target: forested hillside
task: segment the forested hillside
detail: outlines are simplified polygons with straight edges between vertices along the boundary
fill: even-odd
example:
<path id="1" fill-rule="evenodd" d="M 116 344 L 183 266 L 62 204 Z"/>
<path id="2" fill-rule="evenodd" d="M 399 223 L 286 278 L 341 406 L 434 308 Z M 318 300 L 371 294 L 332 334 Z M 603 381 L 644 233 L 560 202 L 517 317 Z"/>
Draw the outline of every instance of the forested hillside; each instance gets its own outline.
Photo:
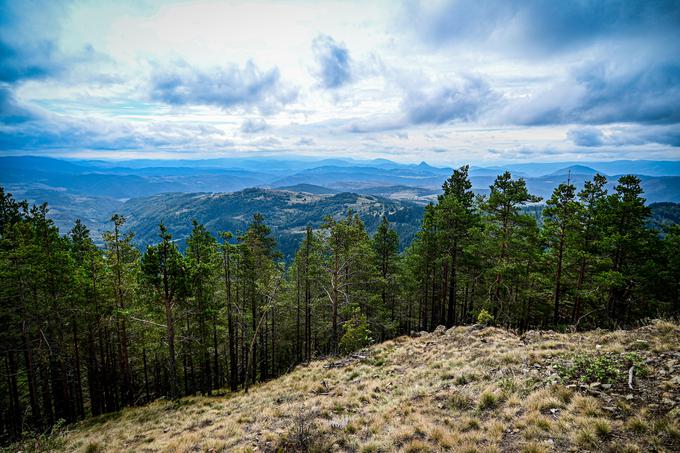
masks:
<path id="1" fill-rule="evenodd" d="M 651 212 L 636 176 L 621 176 L 613 191 L 608 191 L 606 178 L 596 173 L 579 192 L 572 184 L 560 184 L 546 201 L 541 224 L 523 209 L 541 199 L 528 192 L 525 181 L 505 172 L 496 178 L 485 197 L 472 193 L 467 166 L 454 171 L 443 187 L 437 203 L 426 206 L 419 231 L 404 252 L 399 254 L 399 237 L 392 224 L 394 213 L 387 209 L 371 237 L 354 203 L 344 217 L 300 218 L 302 240 L 287 266 L 267 222 L 271 192 L 263 192 L 262 212 L 254 212 L 242 232 L 224 229 L 213 235 L 206 225 L 217 211 L 193 215 L 191 198 L 181 216 L 190 231 L 183 249 L 178 248 L 172 230 L 160 222 L 155 243 L 140 253 L 134 245 L 134 217 L 113 216 L 102 248 L 96 247 L 88 231 L 79 221 L 64 237 L 47 217 L 47 206 L 29 206 L 2 190 L 0 200 L 0 369 L 6 378 L 0 382 L 2 441 L 10 441 L 28 432 L 43 432 L 50 427 L 148 402 L 162 396 L 173 399 L 183 395 L 210 394 L 225 386 L 234 391 L 271 379 L 316 356 L 347 352 L 409 332 L 480 322 L 521 330 L 632 326 L 640 319 L 680 313 L 680 226 L 667 225 L 663 234 L 648 227 Z M 169 217 L 158 197 L 158 221 Z M 326 214 L 319 204 L 318 216 Z"/>
<path id="2" fill-rule="evenodd" d="M 210 194 L 204 193 L 172 193 L 128 200 L 117 211 L 129 219 L 124 228 L 135 233 L 134 243 L 140 247 L 157 242 L 159 221 L 163 222 L 183 249 L 192 229 L 192 220 L 196 220 L 215 235 L 222 231 L 230 231 L 237 234 L 246 230 L 255 213 L 266 214 L 266 222 L 277 242 L 277 248 L 287 261 L 291 260 L 304 235 L 307 225 L 317 230 L 328 216 L 339 218 L 351 210 L 359 216 L 368 232 L 375 233 L 383 216 L 387 216 L 399 236 L 401 250 L 410 244 L 418 230 L 423 211 L 422 205 L 374 196 L 350 193 L 330 194 L 317 194 L 301 191 L 277 190 L 251 188 L 239 192 Z"/>

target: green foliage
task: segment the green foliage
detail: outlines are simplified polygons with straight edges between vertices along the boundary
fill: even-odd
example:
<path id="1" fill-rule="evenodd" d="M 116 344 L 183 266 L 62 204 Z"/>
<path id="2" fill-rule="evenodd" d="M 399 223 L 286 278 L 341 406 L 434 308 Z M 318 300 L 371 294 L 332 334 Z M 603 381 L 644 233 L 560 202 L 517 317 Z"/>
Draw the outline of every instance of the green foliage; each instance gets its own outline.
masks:
<path id="1" fill-rule="evenodd" d="M 477 316 L 477 323 L 483 325 L 493 325 L 494 321 L 494 316 L 485 309 L 481 309 Z"/>
<path id="2" fill-rule="evenodd" d="M 352 311 L 352 316 L 343 324 L 344 333 L 340 341 L 340 351 L 346 354 L 362 348 L 370 344 L 372 340 L 366 317 L 364 314 L 363 315 L 357 306 Z"/>
<path id="3" fill-rule="evenodd" d="M 574 356 L 570 361 L 556 365 L 556 369 L 561 378 L 566 382 L 575 381 L 588 384 L 598 382 L 604 384 L 613 384 L 624 381 L 627 377 L 627 371 L 631 365 L 635 367 L 637 375 L 643 376 L 648 372 L 643 361 L 638 355 L 633 353 L 619 354 L 612 354 L 599 355 L 581 354 Z"/>

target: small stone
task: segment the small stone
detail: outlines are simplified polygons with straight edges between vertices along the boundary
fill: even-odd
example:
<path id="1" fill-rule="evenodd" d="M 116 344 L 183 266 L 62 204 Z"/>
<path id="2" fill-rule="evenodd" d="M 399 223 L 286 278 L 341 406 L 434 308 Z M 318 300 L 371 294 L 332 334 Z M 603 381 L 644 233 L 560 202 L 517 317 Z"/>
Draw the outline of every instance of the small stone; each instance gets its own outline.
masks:
<path id="1" fill-rule="evenodd" d="M 604 389 L 608 389 L 612 388 L 612 384 L 602 384 L 602 388 Z"/>
<path id="2" fill-rule="evenodd" d="M 634 398 L 632 394 L 627 394 L 625 397 L 626 400 L 632 400 Z"/>

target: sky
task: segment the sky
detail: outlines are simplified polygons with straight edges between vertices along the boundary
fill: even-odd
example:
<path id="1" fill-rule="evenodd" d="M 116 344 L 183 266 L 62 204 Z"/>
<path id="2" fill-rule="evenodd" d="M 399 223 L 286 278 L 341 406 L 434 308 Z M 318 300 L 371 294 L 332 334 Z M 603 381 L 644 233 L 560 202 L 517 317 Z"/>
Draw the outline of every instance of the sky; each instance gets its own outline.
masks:
<path id="1" fill-rule="evenodd" d="M 0 0 L 0 154 L 113 159 L 150 158 L 207 158 L 237 156 L 293 156 L 373 158 L 440 164 L 636 159 L 680 160 L 680 1 L 547 0 L 401 1 L 105 1 L 84 0 L 64 1 Z"/>

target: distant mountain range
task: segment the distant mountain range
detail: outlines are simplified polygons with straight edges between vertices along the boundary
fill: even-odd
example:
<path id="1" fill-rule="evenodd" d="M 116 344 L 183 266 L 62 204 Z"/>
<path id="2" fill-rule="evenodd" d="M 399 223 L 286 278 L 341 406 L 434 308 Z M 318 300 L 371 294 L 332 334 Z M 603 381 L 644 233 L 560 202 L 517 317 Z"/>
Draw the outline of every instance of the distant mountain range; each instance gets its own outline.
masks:
<path id="1" fill-rule="evenodd" d="M 49 203 L 52 217 L 64 233 L 79 217 L 97 234 L 105 228 L 112 213 L 119 212 L 130 216 L 130 228 L 137 232 L 139 244 L 153 242 L 158 221 L 163 218 L 181 239 L 185 236 L 193 218 L 205 223 L 215 231 L 222 229 L 241 230 L 255 211 L 263 212 L 284 245 L 301 232 L 308 222 L 317 225 L 325 214 L 341 215 L 351 206 L 363 216 L 370 230 L 383 212 L 388 212 L 407 242 L 415 234 L 424 204 L 435 200 L 452 169 L 432 166 L 424 162 L 417 164 L 402 164 L 383 159 L 364 161 L 348 159 L 304 159 L 236 158 L 201 160 L 134 160 L 126 161 L 68 160 L 31 156 L 0 157 L 0 183 L 17 198 Z M 648 202 L 680 202 L 680 161 L 614 161 L 596 162 L 528 163 L 489 167 L 471 166 L 470 177 L 474 191 L 487 194 L 496 176 L 506 170 L 526 180 L 529 191 L 546 199 L 557 185 L 569 180 L 578 186 L 598 172 L 608 176 L 610 191 L 621 174 L 633 173 L 640 177 Z"/>

